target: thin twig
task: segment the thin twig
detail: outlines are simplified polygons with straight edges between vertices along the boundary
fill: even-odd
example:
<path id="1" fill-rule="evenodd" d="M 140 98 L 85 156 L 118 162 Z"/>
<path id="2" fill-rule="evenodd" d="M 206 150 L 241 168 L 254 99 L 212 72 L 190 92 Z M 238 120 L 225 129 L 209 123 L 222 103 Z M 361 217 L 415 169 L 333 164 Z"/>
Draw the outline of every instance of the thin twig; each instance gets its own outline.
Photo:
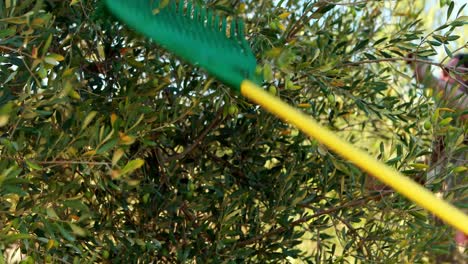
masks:
<path id="1" fill-rule="evenodd" d="M 384 191 L 376 195 L 371 196 L 367 197 L 354 201 L 348 203 L 341 206 L 335 207 L 330 209 L 324 210 L 312 215 L 306 216 L 292 222 L 286 228 L 285 226 L 274 229 L 266 233 L 252 237 L 252 238 L 237 243 L 236 247 L 241 247 L 255 243 L 265 238 L 285 232 L 290 229 L 294 227 L 309 221 L 314 218 L 324 215 L 333 213 L 342 209 L 347 208 L 363 205 L 364 204 L 371 200 L 379 200 L 386 195 L 394 193 L 391 189 L 388 191 Z M 308 205 L 303 205 L 301 207 L 310 208 Z"/>
<path id="2" fill-rule="evenodd" d="M 102 162 L 84 161 L 73 161 L 61 160 L 58 160 L 54 161 L 32 161 L 40 165 L 97 165 L 112 166 L 112 163 L 108 162 Z"/>
<path id="3" fill-rule="evenodd" d="M 31 76 L 36 82 L 38 86 L 41 86 L 41 82 L 39 80 L 32 71 L 33 70 L 29 67 L 23 57 L 22 59 L 21 59 L 25 67 L 30 74 Z"/>
<path id="4" fill-rule="evenodd" d="M 368 64 L 384 62 L 406 61 L 409 62 L 418 62 L 437 66 L 442 67 L 446 67 L 441 63 L 439 63 L 427 60 L 405 57 L 399 57 L 397 58 L 386 58 L 371 60 L 366 60 L 355 62 L 345 63 L 344 66 L 356 66 L 364 64 Z"/>
<path id="5" fill-rule="evenodd" d="M 352 6 L 356 5 L 365 4 L 374 1 L 367 0 L 363 1 L 351 2 L 336 2 L 325 0 L 323 0 L 318 3 L 323 2 L 328 4 L 332 4 L 342 6 Z"/>
<path id="6" fill-rule="evenodd" d="M 203 140 L 208 134 L 210 132 L 222 121 L 222 115 L 223 111 L 224 110 L 220 109 L 217 114 L 215 118 L 209 126 L 197 137 L 191 145 L 187 146 L 183 152 L 166 158 L 164 162 L 169 162 L 174 160 L 178 160 L 184 158 L 187 154 L 191 152 L 199 145 L 200 145 Z"/>
<path id="7" fill-rule="evenodd" d="M 28 57 L 32 59 L 34 59 L 33 56 L 27 53 L 22 52 L 21 50 L 12 48 L 7 46 L 1 45 L 0 46 L 0 50 L 6 50 L 14 52 L 19 54 L 19 55 Z"/>
<path id="8" fill-rule="evenodd" d="M 357 245 L 364 253 L 366 251 L 368 257 L 370 257 L 372 252 L 372 251 L 368 246 L 368 245 L 364 243 L 365 240 L 356 230 L 349 222 L 342 217 L 337 215 L 338 216 L 334 216 L 349 229 L 351 233 L 352 233 L 359 238 Z"/>
<path id="9" fill-rule="evenodd" d="M 343 64 L 345 66 L 358 66 L 364 64 L 368 64 L 384 62 L 406 61 L 407 62 L 417 62 L 436 66 L 441 67 L 439 68 L 450 70 L 456 72 L 468 72 L 468 68 L 457 66 L 448 66 L 441 63 L 434 62 L 432 61 L 415 58 L 403 57 L 399 57 L 397 58 L 386 58 L 371 60 L 365 60 L 356 62 L 352 62 Z M 468 86 L 461 81 L 457 79 L 453 79 L 457 82 L 462 86 L 466 87 Z"/>

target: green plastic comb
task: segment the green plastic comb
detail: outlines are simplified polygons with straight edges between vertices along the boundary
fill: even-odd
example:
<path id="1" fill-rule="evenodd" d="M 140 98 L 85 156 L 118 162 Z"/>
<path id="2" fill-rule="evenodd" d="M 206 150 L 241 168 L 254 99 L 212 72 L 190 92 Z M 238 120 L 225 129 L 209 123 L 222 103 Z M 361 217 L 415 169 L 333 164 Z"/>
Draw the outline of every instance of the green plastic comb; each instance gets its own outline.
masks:
<path id="1" fill-rule="evenodd" d="M 290 124 L 294 125 L 310 136 L 400 193 L 434 214 L 456 228 L 468 234 L 468 216 L 450 204 L 438 198 L 432 193 L 409 178 L 380 162 L 363 151 L 353 146 L 308 116 L 285 103 L 278 98 L 265 91 L 253 82 L 255 78 L 256 61 L 244 37 L 242 21 L 231 21 L 228 32 L 227 27 L 227 21 L 216 16 L 212 12 L 198 6 L 193 7 L 191 3 L 185 4 L 185 0 L 180 0 L 178 5 L 175 0 L 104 0 L 110 11 L 128 25 L 186 61 L 199 66 L 240 93 Z"/>
<path id="2" fill-rule="evenodd" d="M 212 11 L 197 5 L 193 5 L 189 1 L 185 7 L 183 0 L 177 5 L 176 1 L 142 0 L 132 0 L 122 1 L 106 0 L 108 8 L 131 27 L 155 41 L 160 45 L 191 64 L 201 67 L 231 87 L 238 90 L 242 81 L 246 79 L 255 80 L 259 78 L 255 76 L 256 60 L 244 36 L 244 25 L 242 20 L 231 20 L 228 27 L 227 19 L 214 15 Z M 212 44 L 207 47 L 207 43 Z"/>

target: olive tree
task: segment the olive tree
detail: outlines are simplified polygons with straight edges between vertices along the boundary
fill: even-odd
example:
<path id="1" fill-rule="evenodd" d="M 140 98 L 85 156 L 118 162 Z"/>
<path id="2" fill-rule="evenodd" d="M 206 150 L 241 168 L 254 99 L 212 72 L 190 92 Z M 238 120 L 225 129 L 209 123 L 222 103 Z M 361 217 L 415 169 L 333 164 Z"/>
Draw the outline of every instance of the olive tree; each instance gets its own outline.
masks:
<path id="1" fill-rule="evenodd" d="M 24 263 L 163 262 L 215 263 L 301 261 L 308 263 L 335 262 L 430 262 L 453 251 L 452 230 L 431 217 L 428 213 L 367 175 L 317 142 L 243 98 L 199 68 L 189 65 L 112 17 L 100 0 L 6 0 L 0 2 L 0 249 L 4 256 L 16 246 Z M 243 18 L 248 28 L 247 38 L 256 56 L 265 89 L 297 107 L 350 142 L 412 178 L 423 183 L 430 169 L 425 162 L 431 150 L 431 140 L 436 133 L 449 133 L 451 152 L 463 151 L 463 126 L 453 122 L 459 113 L 436 104 L 428 91 L 420 88 L 406 64 L 409 52 L 423 58 L 437 55 L 443 46 L 450 57 L 456 49 L 449 45 L 458 39 L 452 32 L 468 23 L 460 10 L 454 10 L 452 2 L 440 2 L 450 8 L 442 28 L 426 34 L 420 19 L 423 8 L 414 1 L 244 1 L 202 0 L 196 2 L 223 16 Z M 443 188 L 441 179 L 426 186 L 435 192 Z M 446 174 L 462 173 L 466 167 L 447 167 Z M 462 200 L 451 199 L 460 207 Z"/>

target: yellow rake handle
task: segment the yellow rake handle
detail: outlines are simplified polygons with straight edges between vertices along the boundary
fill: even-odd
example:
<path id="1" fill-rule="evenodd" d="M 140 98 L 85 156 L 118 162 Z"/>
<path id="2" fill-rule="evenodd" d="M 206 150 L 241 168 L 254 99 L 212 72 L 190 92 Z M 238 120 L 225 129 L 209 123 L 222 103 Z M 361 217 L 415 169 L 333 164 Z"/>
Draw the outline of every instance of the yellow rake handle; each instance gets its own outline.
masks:
<path id="1" fill-rule="evenodd" d="M 309 136 L 315 139 L 354 164 L 422 207 L 428 210 L 438 217 L 454 227 L 468 235 L 468 216 L 449 203 L 437 197 L 431 192 L 409 178 L 375 159 L 365 152 L 353 146 L 340 138 L 332 132 L 318 123 L 307 115 L 283 102 L 278 98 L 270 94 L 250 81 L 244 80 L 241 85 L 241 92 L 243 96 L 250 99 L 288 123 L 293 124 Z"/>

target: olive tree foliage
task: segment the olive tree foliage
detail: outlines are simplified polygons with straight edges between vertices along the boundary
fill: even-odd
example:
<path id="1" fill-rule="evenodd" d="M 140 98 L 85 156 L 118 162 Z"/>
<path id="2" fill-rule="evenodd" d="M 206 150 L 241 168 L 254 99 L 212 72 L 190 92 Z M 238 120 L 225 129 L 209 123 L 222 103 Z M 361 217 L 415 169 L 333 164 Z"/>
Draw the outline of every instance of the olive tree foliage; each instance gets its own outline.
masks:
<path id="1" fill-rule="evenodd" d="M 428 261 L 453 250 L 452 229 L 436 224 L 430 214 L 379 183 L 317 142 L 248 101 L 199 69 L 187 64 L 113 18 L 98 0 L 4 0 L 0 4 L 0 253 L 13 244 L 19 245 L 24 262 L 87 263 L 106 261 L 120 263 L 159 261 L 164 262 L 293 262 L 299 260 L 309 263 L 332 262 L 415 262 Z M 305 112 L 349 141 L 412 178 L 422 182 L 430 168 L 424 163 L 430 152 L 431 139 L 435 133 L 449 132 L 452 151 L 460 151 L 463 128 L 449 121 L 459 113 L 442 108 L 414 81 L 404 59 L 409 52 L 425 57 L 436 55 L 435 48 L 448 45 L 457 38 L 451 32 L 467 23 L 457 10 L 451 10 L 442 29 L 425 34 L 419 19 L 422 9 L 411 1 L 360 1 L 352 2 L 320 1 L 211 1 L 197 1 L 224 16 L 243 18 L 248 28 L 247 37 L 257 58 L 264 88 Z M 441 180 L 426 185 L 433 191 L 441 190 Z M 461 167 L 447 167 L 447 174 L 463 173 Z"/>

